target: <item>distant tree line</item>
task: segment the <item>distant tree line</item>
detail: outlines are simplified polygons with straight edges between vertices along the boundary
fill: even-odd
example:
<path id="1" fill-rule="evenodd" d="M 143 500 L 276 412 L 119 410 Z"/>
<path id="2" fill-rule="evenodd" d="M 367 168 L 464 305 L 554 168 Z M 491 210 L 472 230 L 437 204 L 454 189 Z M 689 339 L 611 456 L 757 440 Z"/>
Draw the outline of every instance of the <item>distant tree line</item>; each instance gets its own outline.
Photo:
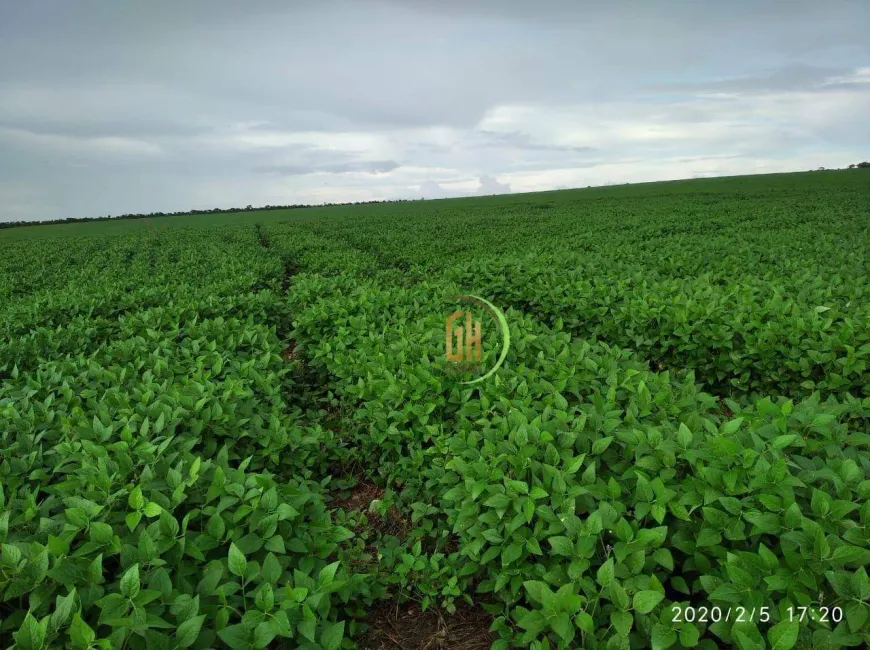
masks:
<path id="1" fill-rule="evenodd" d="M 33 221 L 0 222 L 0 229 L 27 226 L 47 225 L 102 221 L 152 218 L 201 214 L 234 213 L 257 211 L 300 209 L 307 208 L 374 204 L 401 203 L 408 202 L 413 199 L 395 199 L 391 200 L 378 200 L 336 203 L 312 204 L 270 205 L 255 207 L 249 205 L 244 208 L 214 208 L 210 210 L 197 210 L 170 212 L 162 212 L 127 214 L 116 216 L 73 218 Z"/>
<path id="2" fill-rule="evenodd" d="M 870 162 L 865 161 L 856 164 L 852 164 L 848 165 L 848 169 L 866 169 L 870 168 Z M 831 168 L 819 167 L 816 171 L 837 171 L 837 168 Z M 808 171 L 814 171 L 813 169 Z"/>

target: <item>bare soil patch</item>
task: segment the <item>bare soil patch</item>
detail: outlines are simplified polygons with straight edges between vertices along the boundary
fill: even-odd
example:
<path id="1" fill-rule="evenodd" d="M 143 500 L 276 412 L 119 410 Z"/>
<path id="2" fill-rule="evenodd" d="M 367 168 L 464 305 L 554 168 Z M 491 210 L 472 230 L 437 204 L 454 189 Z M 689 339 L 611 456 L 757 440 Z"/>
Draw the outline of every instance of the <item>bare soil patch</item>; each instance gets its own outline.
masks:
<path id="1" fill-rule="evenodd" d="M 295 343 L 291 341 L 286 349 L 282 351 L 281 355 L 282 359 L 286 362 L 291 362 L 295 360 L 298 356 Z"/>
<path id="2" fill-rule="evenodd" d="M 335 501 L 332 505 L 337 508 L 342 508 L 347 511 L 358 510 L 367 511 L 370 504 L 373 500 L 379 499 L 384 495 L 384 490 L 375 484 L 362 480 L 351 489 L 351 493 L 347 498 Z"/>
<path id="3" fill-rule="evenodd" d="M 412 526 L 410 520 L 406 519 L 395 506 L 391 506 L 384 517 L 368 510 L 373 500 L 381 499 L 385 493 L 384 489 L 362 478 L 351 490 L 348 497 L 334 501 L 330 506 L 334 508 L 342 508 L 347 512 L 361 512 L 365 514 L 371 527 L 382 533 L 404 538 Z"/>
<path id="4" fill-rule="evenodd" d="M 359 643 L 359 648 L 367 650 L 489 650 L 497 637 L 488 631 L 493 619 L 491 615 L 476 609 L 460 608 L 453 614 L 443 613 L 430 609 L 423 613 L 415 602 L 402 605 L 384 603 L 374 607 L 368 621 L 370 629 Z"/>

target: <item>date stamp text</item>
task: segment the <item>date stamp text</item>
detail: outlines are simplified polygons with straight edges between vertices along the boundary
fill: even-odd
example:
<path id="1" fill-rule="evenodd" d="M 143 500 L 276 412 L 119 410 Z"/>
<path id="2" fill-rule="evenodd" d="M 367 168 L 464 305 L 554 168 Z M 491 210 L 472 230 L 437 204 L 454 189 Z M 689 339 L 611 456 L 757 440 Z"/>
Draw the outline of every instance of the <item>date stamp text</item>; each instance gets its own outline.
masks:
<path id="1" fill-rule="evenodd" d="M 696 623 L 737 622 L 766 623 L 771 621 L 772 608 L 768 606 L 756 607 L 730 606 L 688 606 L 672 605 L 671 610 L 671 622 L 676 623 Z M 807 607 L 787 607 L 785 616 L 788 621 L 827 623 L 838 623 L 842 621 L 845 614 L 840 606 L 829 606 Z"/>

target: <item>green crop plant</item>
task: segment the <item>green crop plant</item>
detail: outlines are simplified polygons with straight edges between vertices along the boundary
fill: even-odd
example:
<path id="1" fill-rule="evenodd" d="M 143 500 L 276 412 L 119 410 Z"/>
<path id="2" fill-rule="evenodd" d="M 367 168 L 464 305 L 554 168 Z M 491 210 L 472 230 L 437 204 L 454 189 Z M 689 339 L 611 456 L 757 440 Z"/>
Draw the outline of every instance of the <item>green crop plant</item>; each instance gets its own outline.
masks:
<path id="1" fill-rule="evenodd" d="M 3 650 L 231 648 L 363 649 L 378 606 L 440 612 L 449 629 L 451 618 L 473 609 L 487 621 L 480 633 L 493 648 L 769 648 L 862 647 L 870 643 L 870 269 L 869 186 L 856 174 L 834 172 L 717 179 L 469 199 L 172 217 L 162 229 L 138 220 L 0 230 L 0 643 Z M 445 360 L 444 324 L 452 295 L 480 295 L 504 312 L 511 340 L 504 363 L 487 381 L 463 385 Z M 495 323 L 486 322 L 487 350 L 499 350 Z"/>

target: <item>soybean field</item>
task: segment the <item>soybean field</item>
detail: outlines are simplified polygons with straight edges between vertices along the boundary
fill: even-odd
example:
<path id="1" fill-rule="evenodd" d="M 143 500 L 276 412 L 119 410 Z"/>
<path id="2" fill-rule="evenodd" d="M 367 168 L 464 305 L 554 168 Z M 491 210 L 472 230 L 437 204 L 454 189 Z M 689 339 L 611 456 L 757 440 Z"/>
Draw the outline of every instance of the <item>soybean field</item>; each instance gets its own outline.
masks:
<path id="1" fill-rule="evenodd" d="M 0 649 L 79 649 L 450 648 L 763 649 L 867 647 L 870 635 L 870 171 L 854 170 L 668 182 L 501 196 L 0 229 Z M 504 312 L 511 342 L 503 365 L 486 381 L 464 385 L 447 370 L 444 323 L 451 295 L 480 295 Z"/>

